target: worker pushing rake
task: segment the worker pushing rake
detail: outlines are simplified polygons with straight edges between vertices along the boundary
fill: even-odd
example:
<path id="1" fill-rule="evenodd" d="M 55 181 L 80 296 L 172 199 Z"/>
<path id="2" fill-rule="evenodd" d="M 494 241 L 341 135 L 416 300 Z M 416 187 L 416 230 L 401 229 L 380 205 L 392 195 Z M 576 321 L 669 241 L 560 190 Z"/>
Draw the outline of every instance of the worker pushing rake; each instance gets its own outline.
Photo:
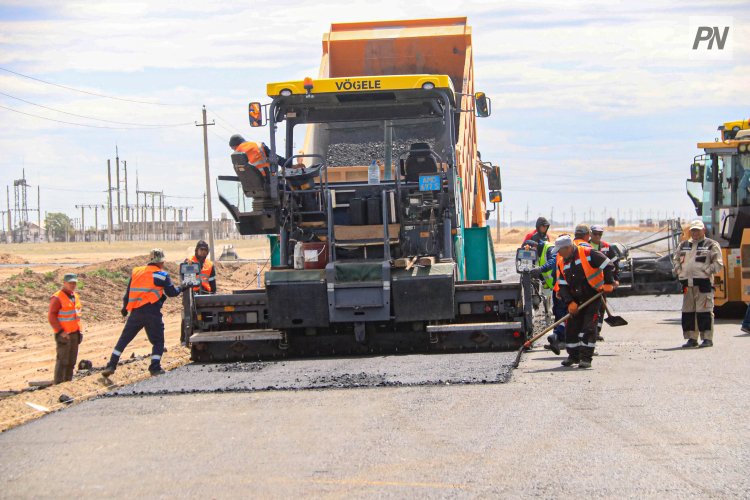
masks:
<path id="1" fill-rule="evenodd" d="M 581 368 L 590 368 L 595 348 L 599 315 L 606 309 L 609 316 L 605 321 L 611 326 L 621 326 L 628 323 L 622 318 L 611 315 L 606 305 L 604 295 L 612 292 L 615 287 L 612 262 L 604 254 L 584 245 L 577 245 L 570 236 L 564 235 L 557 238 L 554 245 L 557 251 L 555 292 L 566 305 L 568 314 L 561 318 L 538 334 L 524 343 L 517 356 L 514 367 L 518 366 L 523 350 L 528 348 L 538 339 L 561 323 L 566 322 L 565 335 L 565 346 L 569 357 L 561 362 L 566 367 L 577 365 Z M 559 347 L 553 346 L 554 351 L 559 354 Z"/>

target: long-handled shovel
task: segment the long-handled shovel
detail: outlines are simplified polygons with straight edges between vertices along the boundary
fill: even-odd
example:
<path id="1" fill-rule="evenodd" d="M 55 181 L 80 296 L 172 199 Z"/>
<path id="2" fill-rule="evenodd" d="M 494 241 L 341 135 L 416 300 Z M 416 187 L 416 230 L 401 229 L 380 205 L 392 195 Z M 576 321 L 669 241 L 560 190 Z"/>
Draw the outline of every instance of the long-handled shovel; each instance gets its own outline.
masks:
<path id="1" fill-rule="evenodd" d="M 512 366 L 514 369 L 518 368 L 523 351 L 544 335 L 571 317 L 570 313 L 564 316 L 524 343 L 518 351 L 517 356 Z M 602 296 L 601 292 L 586 301 L 579 307 L 579 311 L 587 306 Z"/>
<path id="2" fill-rule="evenodd" d="M 606 298 L 603 299 L 605 310 L 607 315 L 604 320 L 608 325 L 613 327 L 624 326 L 628 325 L 628 322 L 622 317 L 613 315 L 607 303 Z"/>

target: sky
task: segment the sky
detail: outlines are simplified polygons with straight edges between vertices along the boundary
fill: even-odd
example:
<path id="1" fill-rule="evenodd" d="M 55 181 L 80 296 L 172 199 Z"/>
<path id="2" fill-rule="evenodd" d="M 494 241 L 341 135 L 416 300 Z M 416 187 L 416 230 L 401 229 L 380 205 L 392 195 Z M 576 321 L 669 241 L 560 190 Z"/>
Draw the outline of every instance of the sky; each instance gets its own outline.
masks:
<path id="1" fill-rule="evenodd" d="M 233 133 L 268 142 L 268 131 L 248 128 L 247 102 L 265 101 L 265 83 L 317 76 L 322 37 L 332 23 L 430 17 L 467 16 L 472 27 L 476 86 L 492 98 L 492 117 L 479 120 L 478 140 L 483 159 L 499 163 L 503 177 L 503 220 L 542 216 L 594 222 L 608 216 L 694 215 L 684 187 L 698 142 L 714 140 L 719 123 L 750 118 L 750 12 L 748 1 L 570 1 L 511 2 L 499 0 L 437 2 L 413 1 L 342 1 L 209 2 L 193 0 L 149 2 L 0 0 L 0 189 L 12 184 L 25 171 L 33 207 L 40 187 L 42 212 L 62 212 L 78 217 L 76 205 L 106 203 L 107 158 L 114 163 L 116 146 L 121 160 L 127 161 L 131 205 L 136 175 L 139 189 L 165 192 L 168 207 L 190 206 L 189 218 L 202 218 L 205 186 L 202 129 L 195 125 L 205 104 L 210 122 L 208 141 L 212 177 L 232 174 L 227 141 Z M 692 49 L 696 25 L 722 23 L 730 23 L 728 46 L 723 52 Z M 224 211 L 215 200 L 214 216 Z M 0 193 L 1 209 L 5 209 L 5 193 Z M 43 83 L 11 72 L 56 84 Z"/>

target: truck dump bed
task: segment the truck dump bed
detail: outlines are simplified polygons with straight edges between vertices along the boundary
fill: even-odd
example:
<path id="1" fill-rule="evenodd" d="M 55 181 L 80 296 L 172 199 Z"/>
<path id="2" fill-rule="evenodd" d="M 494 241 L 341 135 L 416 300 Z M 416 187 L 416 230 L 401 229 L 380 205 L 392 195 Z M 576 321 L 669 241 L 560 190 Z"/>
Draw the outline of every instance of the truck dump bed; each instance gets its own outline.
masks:
<path id="1" fill-rule="evenodd" d="M 405 75 L 424 74 L 449 75 L 453 85 L 458 109 L 473 109 L 474 80 L 471 29 L 467 24 L 467 17 L 332 24 L 330 32 L 323 35 L 323 53 L 318 78 L 334 78 L 364 76 Z M 486 200 L 484 176 L 478 165 L 476 133 L 476 118 L 474 113 L 463 112 L 457 121 L 459 125 L 456 143 L 456 164 L 463 188 L 464 227 L 485 227 Z"/>

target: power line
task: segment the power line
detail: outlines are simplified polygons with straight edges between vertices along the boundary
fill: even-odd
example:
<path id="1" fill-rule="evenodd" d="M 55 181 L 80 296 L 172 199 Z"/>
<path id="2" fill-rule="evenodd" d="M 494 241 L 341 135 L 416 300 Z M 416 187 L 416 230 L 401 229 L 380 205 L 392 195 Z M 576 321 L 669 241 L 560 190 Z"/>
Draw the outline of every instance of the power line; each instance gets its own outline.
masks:
<path id="1" fill-rule="evenodd" d="M 153 129 L 153 127 L 114 127 L 110 126 L 98 125 L 84 124 L 60 120 L 59 120 L 21 111 L 16 109 L 0 105 L 0 108 L 17 113 L 40 119 L 66 124 L 79 126 L 93 128 L 105 129 L 128 130 L 136 130 Z"/>
<path id="2" fill-rule="evenodd" d="M 165 103 L 151 102 L 106 95 L 63 85 L 47 81 L 11 70 L 6 68 L 0 67 L 0 70 L 22 77 L 46 84 L 73 91 L 99 97 L 122 101 L 129 102 L 162 106 L 171 106 L 186 107 L 186 105 L 171 104 Z"/>
<path id="3" fill-rule="evenodd" d="M 235 128 L 235 125 L 232 124 L 220 116 L 212 109 L 211 108 L 211 113 L 216 116 L 220 120 L 229 126 L 233 128 Z M 233 134 L 236 133 L 229 130 L 222 126 L 222 128 L 223 128 Z"/>
<path id="4" fill-rule="evenodd" d="M 104 119 L 72 113 L 61 110 L 36 103 L 26 100 L 0 91 L 0 95 L 1 95 L 35 106 L 56 112 L 81 118 L 100 121 L 110 123 L 138 126 L 158 128 L 174 127 L 190 125 L 193 124 L 189 122 L 176 124 L 151 124 L 124 122 Z"/>

